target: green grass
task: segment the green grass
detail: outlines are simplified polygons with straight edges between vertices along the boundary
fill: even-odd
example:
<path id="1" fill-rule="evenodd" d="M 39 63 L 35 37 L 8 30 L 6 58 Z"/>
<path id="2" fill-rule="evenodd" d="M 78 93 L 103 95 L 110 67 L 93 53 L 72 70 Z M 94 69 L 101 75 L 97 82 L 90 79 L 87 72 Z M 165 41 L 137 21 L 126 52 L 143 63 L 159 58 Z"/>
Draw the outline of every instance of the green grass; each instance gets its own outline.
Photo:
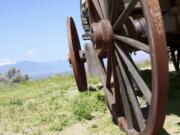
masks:
<path id="1" fill-rule="evenodd" d="M 146 60 L 145 60 L 141 62 L 137 63 L 137 67 L 142 68 L 149 67 L 151 64 L 150 60 L 148 59 Z"/>
<path id="2" fill-rule="evenodd" d="M 7 85 L 1 85 L 0 88 L 0 134 L 20 134 L 33 135 L 50 134 L 55 135 L 59 133 L 66 128 L 76 123 L 86 123 L 88 121 L 96 121 L 96 126 L 89 126 L 89 132 L 95 131 L 90 129 L 97 129 L 101 127 L 103 128 L 102 123 L 100 119 L 105 120 L 102 118 L 106 117 L 105 122 L 111 125 L 111 121 L 109 113 L 107 113 L 107 109 L 105 103 L 105 97 L 102 91 L 97 90 L 99 80 L 96 78 L 89 80 L 91 84 L 89 92 L 79 93 L 76 87 L 73 76 L 58 76 L 47 79 L 33 81 L 23 82 L 19 84 Z"/>
<path id="3" fill-rule="evenodd" d="M 33 81 L 23 82 L 19 84 L 1 85 L 0 88 L 0 135 L 9 134 L 13 135 L 17 134 L 30 135 L 55 135 L 59 134 L 68 135 L 75 135 L 73 134 L 66 134 L 65 130 L 74 130 L 72 127 L 78 123 L 83 126 L 81 127 L 87 130 L 88 134 L 86 135 L 124 135 L 113 123 L 109 112 L 106 106 L 106 100 L 100 84 L 98 78 L 90 78 L 88 84 L 90 84 L 88 92 L 79 93 L 76 86 L 73 76 L 57 76 L 46 79 Z M 175 75 L 175 73 L 171 73 L 170 76 L 171 80 L 168 109 L 166 120 L 163 131 L 162 130 L 162 135 L 176 135 L 180 134 L 180 83 L 180 75 Z M 149 80 L 148 76 L 150 72 L 148 70 L 141 74 L 146 77 L 145 80 Z M 78 130 L 73 132 L 79 132 Z"/>
<path id="4" fill-rule="evenodd" d="M 39 134 L 44 131 L 59 131 L 63 129 L 67 125 L 73 122 L 72 115 L 73 114 L 67 115 L 66 111 L 71 110 L 71 108 L 68 97 L 65 97 L 64 93 L 68 89 L 73 86 L 68 84 L 73 84 L 73 80 L 71 76 L 69 77 L 56 77 L 50 78 L 46 80 L 32 81 L 22 83 L 9 86 L 2 86 L 0 89 L 1 94 L 0 95 L 0 132 L 3 133 L 9 132 L 12 133 L 23 133 L 30 132 L 34 132 L 34 134 L 38 133 Z"/>
<path id="5" fill-rule="evenodd" d="M 167 114 L 166 118 L 166 122 L 164 126 L 164 130 L 170 134 L 175 135 L 179 135 L 180 133 L 180 74 L 174 73 L 176 72 L 171 72 L 170 75 L 170 85 L 169 98 Z M 166 133 L 165 135 L 167 135 Z"/>
<path id="6" fill-rule="evenodd" d="M 73 104 L 72 111 L 77 118 L 77 119 L 81 121 L 81 120 L 85 119 L 89 120 L 93 119 L 94 115 L 93 117 L 93 112 L 105 112 L 106 110 L 105 103 L 104 105 L 105 101 L 105 98 L 101 91 L 98 92 L 92 93 L 90 92 L 82 93 L 78 96 L 79 97 L 74 99 Z"/>

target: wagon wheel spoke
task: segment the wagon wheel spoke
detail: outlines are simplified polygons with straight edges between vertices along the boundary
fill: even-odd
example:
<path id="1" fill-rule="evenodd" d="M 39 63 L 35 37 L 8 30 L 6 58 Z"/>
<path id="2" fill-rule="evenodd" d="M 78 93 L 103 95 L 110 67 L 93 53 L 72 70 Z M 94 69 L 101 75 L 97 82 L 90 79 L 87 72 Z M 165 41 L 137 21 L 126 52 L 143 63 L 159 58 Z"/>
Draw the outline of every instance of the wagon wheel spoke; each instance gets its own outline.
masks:
<path id="1" fill-rule="evenodd" d="M 116 105 L 116 100 L 114 94 L 111 89 L 111 88 L 106 87 L 106 73 L 98 57 L 99 56 L 95 56 L 97 61 L 97 66 L 101 80 L 103 84 L 103 88 L 105 92 L 106 97 L 108 102 L 108 105 L 114 118 L 117 120 L 119 116 L 117 112 L 117 109 L 115 105 Z"/>
<path id="2" fill-rule="evenodd" d="M 114 11 L 115 10 L 115 4 L 117 2 L 117 0 L 114 1 L 112 2 L 111 0 L 112 3 L 111 3 L 110 11 L 109 11 L 109 19 L 112 22 L 113 18 L 114 15 L 113 15 L 115 12 Z M 118 0 L 119 1 L 119 0 Z"/>
<path id="3" fill-rule="evenodd" d="M 125 90 L 125 85 L 121 75 L 120 70 L 118 64 L 114 64 L 118 62 L 115 61 L 115 55 L 113 58 L 113 62 L 114 61 L 112 65 L 113 71 L 113 75 L 115 79 L 114 82 L 115 80 L 115 91 L 117 95 L 118 98 L 118 95 L 120 99 L 121 98 L 123 110 L 124 110 L 124 114 L 126 118 L 127 122 L 127 126 L 129 126 L 125 128 L 132 129 L 133 129 L 133 125 L 132 114 L 131 110 L 132 111 L 130 107 L 128 96 Z M 119 87 L 120 85 L 120 89 Z"/>
<path id="4" fill-rule="evenodd" d="M 102 5 L 102 11 L 104 11 L 105 15 L 105 17 L 109 19 L 110 21 L 110 16 L 111 6 L 113 2 L 111 1 L 113 0 L 99 0 L 101 5 Z"/>
<path id="5" fill-rule="evenodd" d="M 121 42 L 126 44 L 127 45 L 128 45 L 137 49 L 145 52 L 150 53 L 150 47 L 148 45 L 141 42 L 137 40 L 127 37 L 114 34 L 114 39 L 115 39 Z"/>
<path id="6" fill-rule="evenodd" d="M 110 18 L 111 24 L 114 24 L 117 19 L 121 13 L 124 8 L 124 5 L 122 0 L 113 0 L 111 7 Z"/>
<path id="7" fill-rule="evenodd" d="M 117 20 L 115 22 L 113 26 L 113 30 L 115 30 L 117 26 L 120 27 L 123 25 L 130 14 L 138 2 L 140 0 L 131 0 L 128 5 L 119 16 Z"/>
<path id="8" fill-rule="evenodd" d="M 98 0 L 87 0 L 88 7 L 89 11 L 90 19 L 91 24 L 92 22 L 96 22 L 101 20 L 104 19 L 104 15 L 100 4 Z"/>
<path id="9" fill-rule="evenodd" d="M 109 94 L 111 98 L 113 95 L 112 90 L 110 88 L 106 87 L 107 77 L 106 71 L 104 69 L 104 65 L 103 67 L 101 60 L 97 57 L 99 56 L 95 56 L 95 57 L 97 61 L 97 66 L 99 73 L 103 86 L 106 90 L 107 92 L 108 90 L 107 94 L 108 92 L 108 96 Z"/>
<path id="10" fill-rule="evenodd" d="M 129 99 L 129 101 L 132 106 L 132 108 L 133 110 L 138 123 L 138 125 L 140 129 L 140 131 L 143 131 L 145 127 L 145 120 L 143 116 L 142 112 L 140 108 L 140 106 L 135 95 L 133 91 L 132 83 L 129 78 L 128 71 L 122 66 L 123 64 L 121 61 L 119 56 L 117 52 L 115 52 L 116 58 L 118 62 L 122 77 L 124 80 L 124 82 L 126 89 L 125 89 Z M 128 103 L 127 101 L 126 104 Z M 123 93 L 122 91 L 121 93 Z M 123 94 L 122 95 L 123 97 Z"/>
<path id="11" fill-rule="evenodd" d="M 104 0 L 99 0 L 99 3 L 104 17 L 106 16 L 105 7 L 104 9 L 105 5 Z"/>
<path id="12" fill-rule="evenodd" d="M 139 74 L 135 67 L 134 66 L 134 65 L 129 58 L 131 56 L 127 57 L 127 56 L 122 49 L 123 48 L 120 48 L 115 42 L 115 46 L 117 51 L 122 58 L 124 62 L 127 66 L 129 71 L 136 82 L 138 86 L 143 94 L 145 98 L 148 103 L 149 104 L 150 104 L 151 98 L 151 94 L 150 90 L 147 85 Z"/>
<path id="13" fill-rule="evenodd" d="M 107 62 L 107 71 L 106 75 L 107 73 L 106 78 L 106 86 L 109 88 L 111 85 L 111 79 L 112 73 L 111 60 L 110 52 L 109 51 Z"/>
<path id="14" fill-rule="evenodd" d="M 99 2 L 99 0 L 92 0 L 94 6 L 97 12 L 101 18 L 102 20 L 104 18 L 104 14 L 102 10 L 101 6 Z"/>

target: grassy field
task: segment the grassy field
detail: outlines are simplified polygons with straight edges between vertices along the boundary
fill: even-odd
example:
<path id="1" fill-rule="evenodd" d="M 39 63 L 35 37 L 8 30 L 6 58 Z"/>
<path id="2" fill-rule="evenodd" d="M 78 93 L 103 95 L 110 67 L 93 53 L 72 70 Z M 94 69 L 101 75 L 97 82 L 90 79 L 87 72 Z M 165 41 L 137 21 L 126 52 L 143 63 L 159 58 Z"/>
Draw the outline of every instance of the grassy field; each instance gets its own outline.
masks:
<path id="1" fill-rule="evenodd" d="M 0 86 L 0 135 L 68 135 L 124 135 L 112 122 L 110 114 L 107 109 L 106 104 L 105 97 L 103 92 L 100 88 L 99 80 L 96 78 L 90 78 L 89 81 L 90 86 L 89 87 L 90 91 L 83 93 L 79 93 L 77 89 L 74 81 L 73 76 L 56 76 L 48 79 L 32 81 L 24 82 L 17 84 L 6 86 Z M 167 115 L 166 122 L 162 131 L 162 135 L 179 135 L 180 133 L 180 76 L 172 73 L 170 75 L 170 80 L 171 84 L 170 89 L 170 96 Z"/>

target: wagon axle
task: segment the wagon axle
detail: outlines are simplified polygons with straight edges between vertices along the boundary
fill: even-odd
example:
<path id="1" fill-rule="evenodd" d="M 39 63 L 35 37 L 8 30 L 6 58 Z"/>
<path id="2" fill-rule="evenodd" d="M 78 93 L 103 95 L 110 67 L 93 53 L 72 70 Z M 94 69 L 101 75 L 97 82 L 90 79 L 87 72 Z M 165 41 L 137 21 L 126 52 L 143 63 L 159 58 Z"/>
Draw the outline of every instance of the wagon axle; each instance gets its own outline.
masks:
<path id="1" fill-rule="evenodd" d="M 130 37 L 136 37 L 141 36 L 145 34 L 147 35 L 147 26 L 146 22 L 144 18 L 136 19 L 131 18 L 133 17 L 129 17 L 126 22 L 126 26 L 128 30 L 128 33 Z"/>

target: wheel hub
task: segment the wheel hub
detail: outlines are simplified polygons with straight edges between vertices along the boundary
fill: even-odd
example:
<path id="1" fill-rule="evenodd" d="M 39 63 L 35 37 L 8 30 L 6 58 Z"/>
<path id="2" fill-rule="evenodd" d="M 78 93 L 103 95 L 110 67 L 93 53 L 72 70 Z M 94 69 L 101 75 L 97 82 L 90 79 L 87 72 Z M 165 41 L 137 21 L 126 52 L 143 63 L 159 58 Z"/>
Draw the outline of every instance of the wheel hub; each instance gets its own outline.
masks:
<path id="1" fill-rule="evenodd" d="M 146 34 L 147 36 L 147 25 L 145 19 L 146 18 L 134 19 L 131 17 L 129 17 L 126 22 L 126 26 L 128 31 L 129 36 L 131 37 L 135 37 L 140 36 Z"/>
<path id="2" fill-rule="evenodd" d="M 94 23 L 92 24 L 92 28 L 94 35 L 95 48 L 98 49 L 108 49 L 111 44 L 112 46 L 113 40 L 113 30 L 111 25 L 109 21 L 110 20 L 104 19 L 96 23 Z"/>

